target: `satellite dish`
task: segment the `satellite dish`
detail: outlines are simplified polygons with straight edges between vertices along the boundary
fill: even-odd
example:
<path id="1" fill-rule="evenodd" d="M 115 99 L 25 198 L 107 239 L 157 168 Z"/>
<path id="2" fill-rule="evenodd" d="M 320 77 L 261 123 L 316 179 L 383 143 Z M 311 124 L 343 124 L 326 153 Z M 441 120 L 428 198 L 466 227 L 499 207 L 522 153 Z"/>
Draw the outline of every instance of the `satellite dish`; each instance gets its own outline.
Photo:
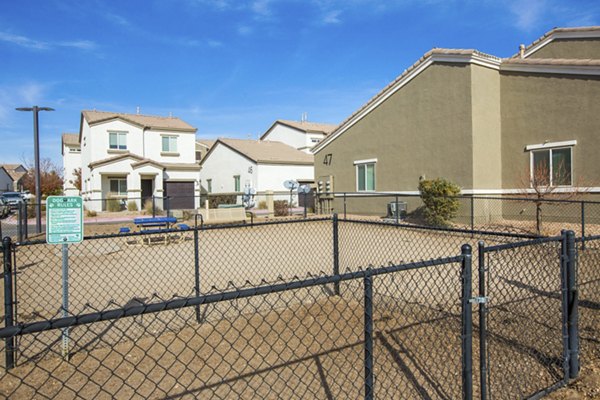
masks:
<path id="1" fill-rule="evenodd" d="M 304 185 L 300 185 L 298 188 L 298 192 L 304 194 L 308 194 L 311 190 L 310 186 L 305 184 Z"/>
<path id="2" fill-rule="evenodd" d="M 297 181 L 293 180 L 286 180 L 283 184 L 285 188 L 291 191 L 297 189 L 299 185 Z"/>

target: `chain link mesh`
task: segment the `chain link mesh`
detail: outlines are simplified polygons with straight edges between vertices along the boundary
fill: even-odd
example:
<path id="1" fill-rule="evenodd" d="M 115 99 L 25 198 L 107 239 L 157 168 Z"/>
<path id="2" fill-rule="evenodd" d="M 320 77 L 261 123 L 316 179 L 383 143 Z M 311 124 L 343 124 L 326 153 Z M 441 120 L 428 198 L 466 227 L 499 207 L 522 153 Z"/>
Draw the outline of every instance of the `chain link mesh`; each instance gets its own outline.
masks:
<path id="1" fill-rule="evenodd" d="M 563 362 L 563 331 L 560 257 L 562 252 L 560 240 L 514 248 L 507 248 L 486 253 L 488 309 L 487 324 L 487 335 L 489 366 L 489 390 L 493 398 L 527 398 L 538 392 L 550 387 L 564 379 Z"/>
<path id="2" fill-rule="evenodd" d="M 362 279 L 330 280 L 337 273 L 359 273 L 369 266 L 396 265 L 458 255 L 462 244 L 470 243 L 477 261 L 477 241 L 506 247 L 485 254 L 489 303 L 488 326 L 489 391 L 496 398 L 527 397 L 563 379 L 560 262 L 560 241 L 546 241 L 518 247 L 523 236 L 422 228 L 364 218 L 340 219 L 337 228 L 330 217 L 231 227 L 216 226 L 195 230 L 97 237 L 69 247 L 69 314 L 78 316 L 113 309 L 127 310 L 170 301 L 266 288 L 259 294 L 134 316 L 122 316 L 68 328 L 70 361 L 62 361 L 63 329 L 51 329 L 17 336 L 17 368 L 0 374 L 0 395 L 12 398 L 161 398 L 174 396 L 220 398 L 362 398 L 364 387 L 364 289 Z M 461 363 L 460 264 L 452 263 L 373 276 L 374 388 L 377 398 L 458 398 L 461 393 Z M 61 317 L 61 247 L 39 243 L 17 245 L 14 256 L 16 323 L 42 322 Z M 598 294 L 600 238 L 589 238 L 579 250 L 579 289 L 582 362 L 598 357 L 600 323 Z M 296 286 L 306 278 L 327 280 L 309 287 Z M 473 337 L 473 359 L 478 360 L 478 337 Z M 474 367 L 475 395 L 479 395 L 478 373 Z M 267 288 L 282 284 L 287 290 L 274 292 Z M 474 292 L 478 274 L 475 260 L 473 270 Z"/>
<path id="3" fill-rule="evenodd" d="M 600 237 L 596 237 L 585 239 L 585 245 L 579 244 L 577 271 L 578 283 L 579 309 L 579 329 L 582 365 L 592 360 L 600 359 Z"/>

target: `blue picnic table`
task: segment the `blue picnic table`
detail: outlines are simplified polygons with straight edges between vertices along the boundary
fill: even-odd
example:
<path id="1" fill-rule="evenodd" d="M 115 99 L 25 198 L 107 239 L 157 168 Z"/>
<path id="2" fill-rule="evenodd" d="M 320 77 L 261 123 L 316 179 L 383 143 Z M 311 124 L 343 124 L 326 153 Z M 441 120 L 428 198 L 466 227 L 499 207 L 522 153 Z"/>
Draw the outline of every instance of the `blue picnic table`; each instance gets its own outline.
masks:
<path id="1" fill-rule="evenodd" d="M 147 218 L 134 218 L 133 223 L 140 228 L 142 232 L 150 233 L 153 232 L 157 232 L 163 229 L 168 229 L 171 224 L 175 224 L 178 220 L 174 217 L 151 217 Z"/>

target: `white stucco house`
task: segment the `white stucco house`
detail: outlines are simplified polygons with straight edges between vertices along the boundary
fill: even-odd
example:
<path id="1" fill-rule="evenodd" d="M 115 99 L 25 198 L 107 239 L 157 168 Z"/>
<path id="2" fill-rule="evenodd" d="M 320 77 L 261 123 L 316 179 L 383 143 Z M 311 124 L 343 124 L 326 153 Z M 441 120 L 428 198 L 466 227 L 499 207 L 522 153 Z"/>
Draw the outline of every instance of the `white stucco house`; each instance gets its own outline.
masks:
<path id="1" fill-rule="evenodd" d="M 63 139 L 63 163 L 66 175 L 80 165 L 82 172 L 82 194 L 87 210 L 102 211 L 106 209 L 106 199 L 111 198 L 127 201 L 134 201 L 139 209 L 143 207 L 143 203 L 155 196 L 159 198 L 168 197 L 169 207 L 173 209 L 193 209 L 198 207 L 200 190 L 199 177 L 200 167 L 195 158 L 195 134 L 197 129 L 178 118 L 94 111 L 82 111 L 77 143 L 71 138 Z M 74 190 L 67 183 L 72 179 L 65 179 L 65 192 Z M 158 204 L 165 207 L 159 199 Z"/>
<path id="2" fill-rule="evenodd" d="M 261 141 L 276 141 L 284 143 L 306 153 L 310 153 L 310 150 L 336 128 L 337 125 L 304 121 L 277 120 L 271 126 L 260 138 Z"/>
<path id="3" fill-rule="evenodd" d="M 75 172 L 81 168 L 81 147 L 79 141 L 79 134 L 75 133 L 63 133 L 61 143 L 62 147 L 63 169 L 63 193 L 67 196 L 75 196 L 80 195 L 80 190 L 75 186 L 77 178 Z"/>
<path id="4" fill-rule="evenodd" d="M 219 138 L 201 162 L 201 170 L 200 174 L 201 184 L 207 193 L 231 193 L 243 191 L 245 187 L 252 187 L 259 192 L 268 191 L 284 191 L 283 182 L 292 179 L 303 181 L 312 181 L 314 177 L 313 156 L 281 142 Z"/>

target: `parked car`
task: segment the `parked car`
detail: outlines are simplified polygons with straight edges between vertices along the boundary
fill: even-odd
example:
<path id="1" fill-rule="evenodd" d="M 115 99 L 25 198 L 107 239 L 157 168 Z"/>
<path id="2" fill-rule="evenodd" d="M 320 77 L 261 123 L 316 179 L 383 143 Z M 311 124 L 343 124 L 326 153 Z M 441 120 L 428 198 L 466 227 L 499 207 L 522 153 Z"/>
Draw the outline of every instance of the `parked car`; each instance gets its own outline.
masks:
<path id="1" fill-rule="evenodd" d="M 32 198 L 33 200 L 35 196 L 32 194 L 27 190 L 26 190 L 22 192 L 22 198 L 27 201 L 31 202 Z"/>
<path id="2" fill-rule="evenodd" d="M 1 196 L 4 200 L 9 206 L 11 210 L 16 210 L 19 206 L 19 204 L 23 202 L 23 198 L 20 192 L 6 192 L 1 195 Z"/>
<path id="3" fill-rule="evenodd" d="M 10 212 L 10 208 L 9 206 L 4 199 L 0 197 L 0 218 L 4 218 L 8 216 Z"/>

